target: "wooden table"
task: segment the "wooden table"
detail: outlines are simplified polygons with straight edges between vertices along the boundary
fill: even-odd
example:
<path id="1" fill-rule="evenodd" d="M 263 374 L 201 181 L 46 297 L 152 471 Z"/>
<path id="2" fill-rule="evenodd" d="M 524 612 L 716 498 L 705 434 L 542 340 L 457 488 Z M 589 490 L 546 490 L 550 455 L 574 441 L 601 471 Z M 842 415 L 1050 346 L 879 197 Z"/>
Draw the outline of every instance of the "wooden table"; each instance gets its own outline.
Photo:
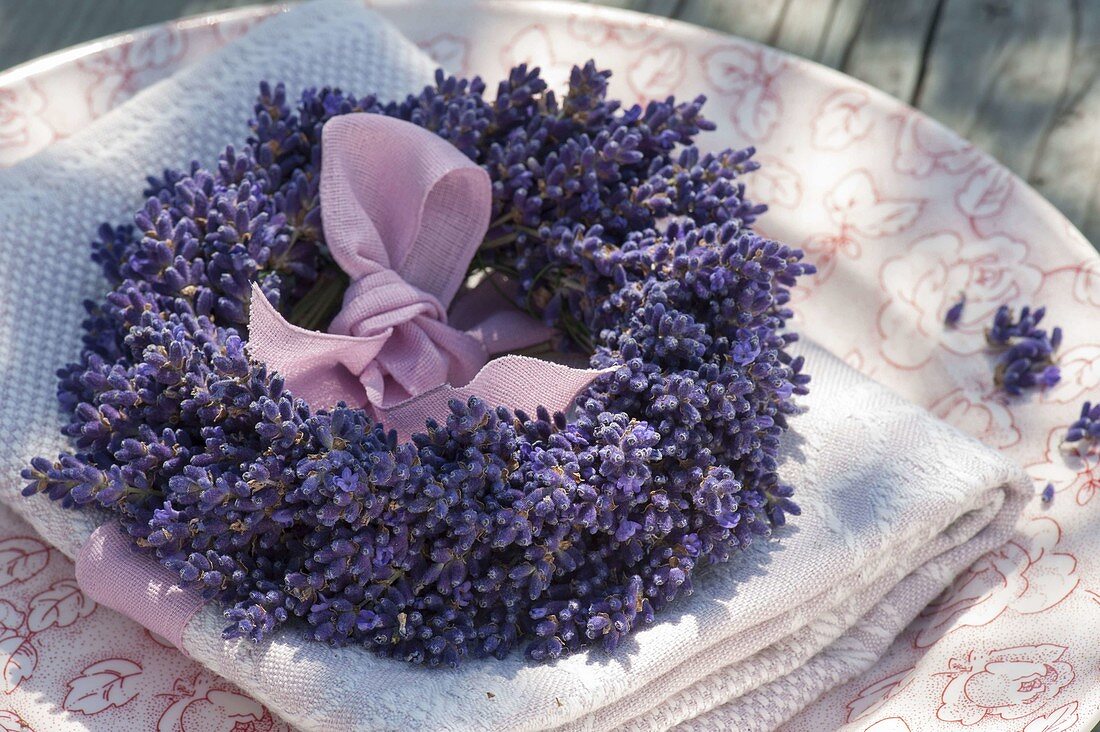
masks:
<path id="1" fill-rule="evenodd" d="M 1100 19 L 1100 0 L 595 0 L 603 4 L 626 7 L 680 19 L 761 41 L 841 70 L 914 105 L 988 151 L 1029 182 L 1068 216 L 1092 242 L 1100 243 Z M 196 13 L 249 4 L 249 0 L 0 0 L 0 69 L 69 45 L 134 27 Z"/>

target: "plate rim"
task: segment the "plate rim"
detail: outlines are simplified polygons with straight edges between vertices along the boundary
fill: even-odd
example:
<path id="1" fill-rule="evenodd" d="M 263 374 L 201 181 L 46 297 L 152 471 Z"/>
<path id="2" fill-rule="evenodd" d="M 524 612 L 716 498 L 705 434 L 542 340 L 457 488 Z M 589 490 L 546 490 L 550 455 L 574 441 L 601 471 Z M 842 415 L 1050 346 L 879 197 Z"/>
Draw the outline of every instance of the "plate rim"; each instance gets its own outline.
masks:
<path id="1" fill-rule="evenodd" d="M 517 12 L 539 17 L 567 18 L 572 15 L 626 22 L 644 22 L 665 31 L 688 34 L 717 43 L 733 40 L 746 46 L 776 54 L 827 87 L 855 89 L 865 92 L 876 114 L 883 118 L 899 110 L 907 110 L 931 126 L 937 135 L 974 144 L 931 115 L 866 82 L 810 59 L 736 34 L 708 28 L 685 21 L 628 9 L 587 4 L 576 0 L 529 0 L 521 5 L 511 0 L 366 0 L 367 7 L 384 12 L 388 9 L 464 5 L 471 7 Z M 98 53 L 129 43 L 163 28 L 190 28 L 216 25 L 255 18 L 265 18 L 290 11 L 298 2 L 279 2 L 270 4 L 251 4 L 221 11 L 203 12 L 137 27 L 85 41 L 27 60 L 0 72 L 0 88 L 56 70 Z M 1028 205 L 1038 215 L 1053 213 L 1071 235 L 1062 237 L 1059 245 L 1082 259 L 1096 258 L 1097 252 L 1073 222 L 1049 200 L 996 157 L 975 145 L 974 149 L 990 164 L 1007 173 L 1020 188 Z M 1099 710 L 1091 717 L 1092 721 L 1100 719 Z"/>
<path id="2" fill-rule="evenodd" d="M 0 88 L 79 61 L 87 57 L 133 41 L 165 27 L 182 28 L 187 29 L 204 26 L 216 26 L 228 22 L 256 17 L 265 17 L 289 11 L 297 3 L 283 2 L 269 4 L 255 3 L 215 12 L 201 12 L 169 20 L 147 24 L 74 44 L 19 63 L 0 72 Z"/>
<path id="3" fill-rule="evenodd" d="M 577 0 L 528 0 L 521 5 L 513 0 L 359 0 L 367 7 L 384 13 L 389 9 L 409 9 L 420 7 L 465 5 L 469 7 L 510 12 L 521 12 L 535 16 L 565 18 L 577 14 L 614 21 L 645 23 L 682 34 L 691 34 L 717 42 L 733 39 L 758 50 L 776 54 L 829 88 L 856 88 L 868 94 L 868 101 L 882 117 L 899 108 L 918 116 L 940 136 L 971 145 L 986 162 L 1004 171 L 1023 190 L 1035 206 L 1043 207 L 1057 216 L 1068 232 L 1063 243 L 1083 257 L 1096 255 L 1097 250 L 1074 223 L 1058 208 L 1024 179 L 1001 161 L 927 113 L 861 80 L 815 61 L 755 40 L 681 20 L 630 9 L 591 4 Z M 220 25 L 232 21 L 267 17 L 288 11 L 300 3 L 296 0 L 267 4 L 255 3 L 222 11 L 202 12 L 176 19 L 146 25 L 83 42 L 23 62 L 0 73 L 0 88 L 58 69 L 92 55 L 133 41 L 165 27 L 185 28 Z"/>

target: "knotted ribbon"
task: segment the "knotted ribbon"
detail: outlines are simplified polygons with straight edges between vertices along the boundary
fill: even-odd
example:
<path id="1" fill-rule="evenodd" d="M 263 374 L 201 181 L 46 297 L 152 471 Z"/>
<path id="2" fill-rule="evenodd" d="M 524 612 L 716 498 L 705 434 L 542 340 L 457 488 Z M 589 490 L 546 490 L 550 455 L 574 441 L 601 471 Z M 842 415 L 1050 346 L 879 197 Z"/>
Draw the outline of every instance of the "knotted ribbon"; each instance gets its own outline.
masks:
<path id="1" fill-rule="evenodd" d="M 487 230 L 492 203 L 489 176 L 441 138 L 412 124 L 378 115 L 354 114 L 332 118 L 323 129 L 320 191 L 324 232 L 332 257 L 351 279 L 342 307 L 326 334 L 288 324 L 254 284 L 252 291 L 248 347 L 252 356 L 283 375 L 291 390 L 315 407 L 329 407 L 340 401 L 372 410 L 374 417 L 406 439 L 430 418 L 445 419 L 449 400 L 478 396 L 490 403 L 532 412 L 541 405 L 553 411 L 566 410 L 578 392 L 603 371 L 573 368 L 539 359 L 510 355 L 486 363 L 490 355 L 543 342 L 553 331 L 513 306 L 487 282 L 455 301 L 448 323 L 448 309 Z M 77 556 L 76 573 L 82 590 L 95 601 L 123 613 L 183 649 L 183 629 L 203 602 L 196 592 L 176 587 L 177 577 L 149 557 L 135 554 L 117 521 L 99 527 Z"/>
<path id="2" fill-rule="evenodd" d="M 283 375 L 292 391 L 316 407 L 329 407 L 341 400 L 371 409 L 376 417 L 405 435 L 424 427 L 405 419 L 424 414 L 423 407 L 405 402 L 432 391 L 434 404 L 447 397 L 439 389 L 465 394 L 464 386 L 489 402 L 531 410 L 540 404 L 552 410 L 565 409 L 574 395 L 600 372 L 558 366 L 544 361 L 511 356 L 499 359 L 479 373 L 490 355 L 547 341 L 552 330 L 509 303 L 487 283 L 464 295 L 454 306 L 455 322 L 448 322 L 448 309 L 487 230 L 491 209 L 491 185 L 487 174 L 446 141 L 414 124 L 378 115 L 356 114 L 333 118 L 323 129 L 320 192 L 325 238 L 334 261 L 351 278 L 342 307 L 326 334 L 290 325 L 254 285 L 249 326 L 251 355 Z"/>

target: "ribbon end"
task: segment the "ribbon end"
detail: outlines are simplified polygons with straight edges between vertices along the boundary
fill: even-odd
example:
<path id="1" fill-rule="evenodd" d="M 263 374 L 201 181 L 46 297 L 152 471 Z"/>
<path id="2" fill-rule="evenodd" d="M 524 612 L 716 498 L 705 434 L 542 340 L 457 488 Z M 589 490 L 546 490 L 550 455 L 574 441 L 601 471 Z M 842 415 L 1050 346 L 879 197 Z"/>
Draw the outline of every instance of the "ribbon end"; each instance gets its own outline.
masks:
<path id="1" fill-rule="evenodd" d="M 504 406 L 514 411 L 518 409 L 534 414 L 540 405 L 552 413 L 567 411 L 578 394 L 598 377 L 614 371 L 615 367 L 603 369 L 582 369 L 526 356 L 508 355 L 493 360 L 486 364 L 466 386 L 458 387 L 446 384 L 384 409 L 377 409 L 379 418 L 387 428 L 396 430 L 400 439 L 408 439 L 412 434 L 423 430 L 428 419 L 448 414 L 449 403 L 453 398 L 464 402 L 475 396 L 493 406 Z"/>

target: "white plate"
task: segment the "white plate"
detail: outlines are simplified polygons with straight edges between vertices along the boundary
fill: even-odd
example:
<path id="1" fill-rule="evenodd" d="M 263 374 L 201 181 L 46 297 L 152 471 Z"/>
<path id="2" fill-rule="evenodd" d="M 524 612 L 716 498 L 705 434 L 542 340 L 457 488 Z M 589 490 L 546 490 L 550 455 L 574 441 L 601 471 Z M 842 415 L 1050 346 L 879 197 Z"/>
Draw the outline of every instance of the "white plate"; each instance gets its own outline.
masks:
<path id="1" fill-rule="evenodd" d="M 1100 505 L 1100 456 L 1064 456 L 1058 444 L 1079 403 L 1100 387 L 1100 258 L 1066 219 L 1009 171 L 922 114 L 849 77 L 766 47 L 677 22 L 611 9 L 559 2 L 381 2 L 372 3 L 447 69 L 496 81 L 517 62 L 541 65 L 552 82 L 562 82 L 572 64 L 592 56 L 615 73 L 611 93 L 632 100 L 708 94 L 708 115 L 720 128 L 703 139 L 712 148 L 754 144 L 765 167 L 748 179 L 751 194 L 772 206 L 759 227 L 773 237 L 805 247 L 821 271 L 797 297 L 798 327 L 865 372 L 1025 465 L 1042 485 L 1052 481 L 1058 494 L 1050 508 L 1034 502 L 1020 523 L 1017 541 L 971 568 L 942 602 L 930 608 L 866 677 L 827 696 L 791 725 L 796 729 L 873 728 L 878 732 L 923 728 L 930 719 L 947 726 L 960 714 L 983 730 L 1085 728 L 1100 706 Z M 0 74 L 0 165 L 9 165 L 78 130 L 160 78 L 229 42 L 280 7 L 264 6 L 193 18 L 134 31 L 62 51 Z M 1002 304 L 1046 304 L 1053 322 L 1066 328 L 1062 383 L 1042 395 L 1009 401 L 995 391 L 981 333 L 994 308 Z M 159 673 L 166 684 L 197 672 L 151 641 L 141 641 L 138 660 L 147 678 Z M 30 690 L 40 698 L 64 699 L 80 670 L 39 669 Z M 969 300 L 960 328 L 946 332 L 941 318 L 963 290 Z M 151 696 L 121 720 L 157 719 L 163 705 Z M 21 712 L 34 706 L 25 698 L 10 696 Z M 191 687 L 180 699 L 210 700 Z M 22 602 L 18 587 L 8 587 L 4 598 Z M 999 661 L 1013 658 L 1011 673 Z M 114 706 L 102 711 L 105 726 Z"/>

